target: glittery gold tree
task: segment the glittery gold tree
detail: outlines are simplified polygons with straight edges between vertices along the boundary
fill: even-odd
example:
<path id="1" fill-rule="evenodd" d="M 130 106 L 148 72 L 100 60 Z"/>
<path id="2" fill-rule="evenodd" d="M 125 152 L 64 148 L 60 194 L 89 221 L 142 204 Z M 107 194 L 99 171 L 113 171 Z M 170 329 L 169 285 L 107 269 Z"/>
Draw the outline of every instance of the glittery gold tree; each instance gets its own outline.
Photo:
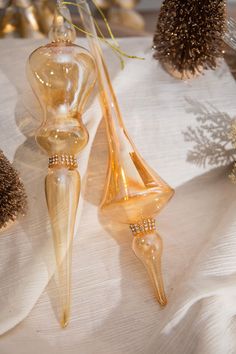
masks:
<path id="1" fill-rule="evenodd" d="M 16 220 L 17 217 L 24 214 L 26 212 L 27 202 L 27 198 L 25 192 L 24 186 L 20 179 L 17 171 L 13 167 L 0 149 L 0 230 L 4 228 L 11 223 Z"/>
<path id="2" fill-rule="evenodd" d="M 154 48 L 155 52 L 154 57 L 159 60 L 166 70 L 176 77 L 183 79 L 192 77 L 198 74 L 208 68 L 215 69 L 219 58 L 222 57 L 223 47 L 223 36 L 225 31 L 226 15 L 226 0 L 164 0 L 160 12 L 155 35 L 154 36 Z"/>

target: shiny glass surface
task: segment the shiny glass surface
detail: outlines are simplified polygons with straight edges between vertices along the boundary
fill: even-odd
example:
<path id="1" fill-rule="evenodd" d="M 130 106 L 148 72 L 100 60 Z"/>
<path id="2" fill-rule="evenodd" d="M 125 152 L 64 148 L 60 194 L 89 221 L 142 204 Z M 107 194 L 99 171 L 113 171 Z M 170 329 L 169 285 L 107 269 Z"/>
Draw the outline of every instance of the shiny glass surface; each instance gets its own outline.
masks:
<path id="1" fill-rule="evenodd" d="M 55 42 L 39 48 L 31 54 L 27 68 L 28 76 L 33 89 L 37 96 L 43 109 L 44 115 L 44 121 L 37 133 L 36 139 L 41 148 L 48 154 L 63 153 L 72 154 L 76 155 L 84 148 L 88 140 L 88 134 L 81 119 L 82 114 L 86 103 L 94 84 L 95 78 L 95 68 L 94 61 L 90 54 L 83 48 L 67 42 Z"/>
<path id="2" fill-rule="evenodd" d="M 55 15 L 50 37 L 52 42 L 35 50 L 30 56 L 27 67 L 28 78 L 43 110 L 43 120 L 42 124 L 36 133 L 36 140 L 39 146 L 49 156 L 49 167 L 48 174 L 45 180 L 45 192 L 54 241 L 57 269 L 55 277 L 59 292 L 59 319 L 62 327 L 67 326 L 70 317 L 71 287 L 71 262 L 73 237 L 80 192 L 80 176 L 77 170 L 76 158 L 86 145 L 88 141 L 88 133 L 82 121 L 82 117 L 85 106 L 95 82 L 96 76 L 96 69 L 94 60 L 91 54 L 85 49 L 72 43 L 75 38 L 74 28 L 70 25 L 71 19 L 67 8 L 59 4 L 58 11 Z"/>
<path id="3" fill-rule="evenodd" d="M 95 26 L 87 1 L 81 0 L 76 0 L 79 6 L 79 10 L 85 30 L 92 35 L 88 36 L 91 51 L 96 60 L 100 95 L 100 100 L 106 125 L 107 137 L 109 145 L 109 162 L 103 200 L 100 207 L 102 213 L 110 218 L 114 223 L 119 222 L 129 225 L 144 224 L 147 219 L 155 217 L 167 203 L 174 194 L 174 190 L 158 176 L 158 174 L 151 169 L 143 159 L 129 136 L 124 124 L 117 100 L 103 56 L 97 35 Z M 151 229 L 145 230 L 138 234 L 134 233 L 133 250 L 136 255 L 143 263 L 147 269 L 153 283 L 159 303 L 163 306 L 167 301 L 165 296 L 161 270 L 161 263 L 162 245 L 160 236 Z"/>

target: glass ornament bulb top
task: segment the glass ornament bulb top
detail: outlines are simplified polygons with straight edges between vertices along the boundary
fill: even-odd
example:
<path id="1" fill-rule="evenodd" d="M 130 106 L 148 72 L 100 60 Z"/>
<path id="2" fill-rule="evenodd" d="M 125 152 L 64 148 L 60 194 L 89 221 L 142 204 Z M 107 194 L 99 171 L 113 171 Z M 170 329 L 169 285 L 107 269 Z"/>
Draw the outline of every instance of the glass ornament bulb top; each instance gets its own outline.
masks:
<path id="1" fill-rule="evenodd" d="M 71 40 L 74 38 L 72 29 L 69 30 L 64 23 L 65 19 L 58 12 L 55 16 L 54 23 L 51 33 L 52 42 L 45 46 L 36 49 L 30 56 L 27 68 L 28 76 L 34 91 L 43 109 L 44 115 L 44 121 L 37 133 L 36 139 L 41 148 L 51 155 L 62 153 L 76 155 L 84 148 L 88 140 L 88 134 L 81 119 L 84 108 L 95 81 L 95 64 L 93 58 L 89 52 L 85 49 L 72 43 Z M 62 34 L 67 32 L 67 36 Z"/>

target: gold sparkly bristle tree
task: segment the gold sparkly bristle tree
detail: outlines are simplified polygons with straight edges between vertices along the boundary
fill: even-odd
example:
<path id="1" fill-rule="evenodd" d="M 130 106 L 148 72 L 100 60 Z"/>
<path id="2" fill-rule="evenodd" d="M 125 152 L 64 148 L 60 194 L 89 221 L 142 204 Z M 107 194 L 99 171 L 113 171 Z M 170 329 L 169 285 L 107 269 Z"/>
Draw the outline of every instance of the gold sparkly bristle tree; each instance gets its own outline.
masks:
<path id="1" fill-rule="evenodd" d="M 27 199 L 24 187 L 18 173 L 11 164 L 0 149 L 0 230 L 4 229 L 10 224 L 14 222 L 20 215 L 24 215 L 26 211 L 27 205 Z"/>
<path id="2" fill-rule="evenodd" d="M 190 78 L 196 76 L 205 69 L 215 69 L 219 58 L 223 56 L 223 38 L 226 27 L 226 0 L 164 0 L 160 12 L 157 25 L 156 32 L 154 36 L 154 43 L 153 47 L 155 51 L 154 57 L 159 60 L 165 69 L 173 76 L 182 79 Z"/>

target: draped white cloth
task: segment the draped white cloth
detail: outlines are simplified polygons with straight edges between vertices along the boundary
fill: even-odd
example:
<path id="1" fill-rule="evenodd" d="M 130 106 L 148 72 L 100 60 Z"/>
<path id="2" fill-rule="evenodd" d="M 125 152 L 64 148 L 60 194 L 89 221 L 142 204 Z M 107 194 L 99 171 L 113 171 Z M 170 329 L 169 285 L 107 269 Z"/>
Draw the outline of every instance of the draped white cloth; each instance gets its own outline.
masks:
<path id="1" fill-rule="evenodd" d="M 164 242 L 163 268 L 169 303 L 165 309 L 161 309 L 156 302 L 145 270 L 133 254 L 131 248 L 131 236 L 128 227 L 121 226 L 119 232 L 110 233 L 99 216 L 98 207 L 105 181 L 107 154 L 105 129 L 97 100 L 93 101 L 87 109 L 84 119 L 90 134 L 89 144 L 80 156 L 79 163 L 83 184 L 73 254 L 72 317 L 68 328 L 61 331 L 54 312 L 53 283 L 46 287 L 54 268 L 51 237 L 44 196 L 44 179 L 47 169 L 47 157 L 41 153 L 34 140 L 35 129 L 40 123 L 40 109 L 27 83 L 25 72 L 25 63 L 30 52 L 44 42 L 32 40 L 1 40 L 0 45 L 0 147 L 20 172 L 29 198 L 29 209 L 26 217 L 9 229 L 0 234 L 0 338 L 0 354 L 58 353 L 101 354 L 209 354 L 236 353 L 235 331 L 236 327 L 236 188 L 227 177 L 229 171 L 227 167 L 215 167 L 213 156 L 211 166 L 202 167 L 193 163 L 204 161 L 200 156 L 209 150 L 210 139 L 219 139 L 209 130 L 225 131 L 236 114 L 236 87 L 235 82 L 224 61 L 216 71 L 209 71 L 203 76 L 188 82 L 178 81 L 172 78 L 152 59 L 151 38 L 132 38 L 120 40 L 122 47 L 131 54 L 145 56 L 145 61 L 128 60 L 125 70 L 121 71 L 112 53 L 105 51 L 113 82 L 128 130 L 141 154 L 163 179 L 176 189 L 176 195 L 158 218 L 158 227 Z M 190 152 L 196 144 L 195 155 Z"/>

